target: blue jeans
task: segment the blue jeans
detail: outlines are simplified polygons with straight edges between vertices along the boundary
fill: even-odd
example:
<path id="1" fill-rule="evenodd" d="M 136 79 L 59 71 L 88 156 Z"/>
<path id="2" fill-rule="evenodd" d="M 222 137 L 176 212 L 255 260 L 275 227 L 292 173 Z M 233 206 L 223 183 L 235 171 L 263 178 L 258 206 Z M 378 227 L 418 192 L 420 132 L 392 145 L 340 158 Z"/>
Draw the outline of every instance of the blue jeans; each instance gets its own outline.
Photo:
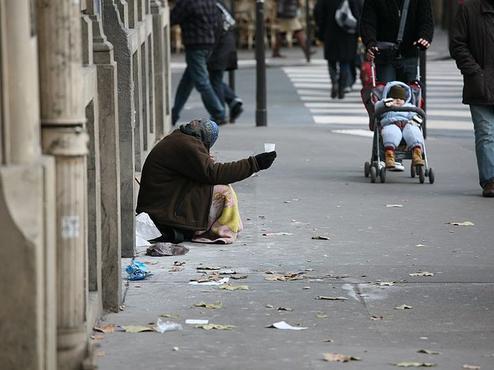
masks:
<path id="1" fill-rule="evenodd" d="M 224 71 L 222 70 L 209 70 L 210 81 L 212 86 L 217 96 L 224 106 L 225 102 L 229 107 L 233 101 L 238 98 L 233 90 L 223 81 Z"/>
<path id="2" fill-rule="evenodd" d="M 200 94 L 204 105 L 213 120 L 217 120 L 224 121 L 225 117 L 225 111 L 223 105 L 214 91 L 210 81 L 207 66 L 207 61 L 211 52 L 209 49 L 186 49 L 185 56 L 187 66 L 184 72 L 177 88 L 174 105 L 172 109 L 172 123 L 175 124 L 179 117 L 180 113 L 189 97 L 194 86 Z"/>
<path id="3" fill-rule="evenodd" d="M 479 174 L 479 181 L 482 188 L 487 184 L 494 181 L 494 106 L 478 105 L 470 105 L 470 110 L 474 127 L 476 155 Z"/>
<path id="4" fill-rule="evenodd" d="M 388 64 L 376 64 L 376 77 L 379 82 L 387 82 L 397 80 L 402 82 L 407 83 L 416 79 L 417 77 L 417 65 L 418 57 L 409 57 L 400 59 Z"/>

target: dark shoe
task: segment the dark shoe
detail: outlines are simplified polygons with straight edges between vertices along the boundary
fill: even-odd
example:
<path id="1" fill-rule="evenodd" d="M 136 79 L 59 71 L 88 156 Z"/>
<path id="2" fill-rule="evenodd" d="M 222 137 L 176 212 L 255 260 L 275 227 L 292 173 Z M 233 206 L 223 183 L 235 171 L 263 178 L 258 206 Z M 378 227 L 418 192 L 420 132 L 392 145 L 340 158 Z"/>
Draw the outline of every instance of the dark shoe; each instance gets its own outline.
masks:
<path id="1" fill-rule="evenodd" d="M 243 105 L 242 101 L 236 99 L 230 107 L 229 118 L 230 123 L 234 123 L 243 111 L 242 105 Z"/>
<path id="2" fill-rule="evenodd" d="M 272 56 L 272 58 L 286 58 L 286 56 L 279 53 L 273 53 Z"/>
<path id="3" fill-rule="evenodd" d="M 489 182 L 491 183 L 486 184 L 484 188 L 483 189 L 482 196 L 485 197 L 494 197 L 494 182 Z"/>
<path id="4" fill-rule="evenodd" d="M 338 92 L 338 99 L 344 99 L 345 97 L 345 93 L 343 89 L 340 89 Z"/>
<path id="5" fill-rule="evenodd" d="M 334 85 L 333 84 L 331 91 L 331 98 L 334 99 L 338 96 L 338 87 Z"/>

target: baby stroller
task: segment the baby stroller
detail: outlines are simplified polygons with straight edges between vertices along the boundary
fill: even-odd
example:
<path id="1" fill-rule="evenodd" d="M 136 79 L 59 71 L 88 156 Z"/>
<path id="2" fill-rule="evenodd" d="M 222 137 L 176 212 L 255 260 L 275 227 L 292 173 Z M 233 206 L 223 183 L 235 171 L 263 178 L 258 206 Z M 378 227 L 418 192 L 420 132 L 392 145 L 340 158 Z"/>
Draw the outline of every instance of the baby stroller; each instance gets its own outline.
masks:
<path id="1" fill-rule="evenodd" d="M 403 111 L 415 113 L 423 120 L 419 127 L 424 135 L 426 124 L 426 115 L 424 111 L 425 102 L 422 96 L 422 86 L 420 80 L 420 67 L 417 67 L 417 79 L 408 84 L 412 92 L 411 103 L 415 106 L 411 107 L 390 107 L 382 106 L 375 109 L 375 104 L 379 101 L 383 99 L 384 88 L 386 84 L 380 82 L 376 83 L 375 76 L 375 66 L 372 62 L 371 69 L 372 84 L 369 86 L 364 86 L 361 91 L 361 96 L 364 104 L 369 115 L 369 130 L 374 132 L 373 137 L 373 144 L 370 161 L 364 162 L 364 173 L 365 177 L 370 177 L 371 183 L 375 183 L 379 176 L 381 184 L 386 181 L 386 167 L 382 157 L 383 157 L 384 148 L 381 133 L 381 126 L 380 121 L 383 114 L 392 111 Z M 420 183 L 424 183 L 427 176 L 431 185 L 435 180 L 433 169 L 429 167 L 426 148 L 424 142 L 422 156 L 424 162 L 424 166 L 410 166 L 410 176 L 414 178 L 418 176 Z M 397 163 L 403 160 L 411 160 L 412 156 L 411 152 L 407 150 L 405 141 L 402 139 L 401 143 L 396 149 L 395 154 Z"/>

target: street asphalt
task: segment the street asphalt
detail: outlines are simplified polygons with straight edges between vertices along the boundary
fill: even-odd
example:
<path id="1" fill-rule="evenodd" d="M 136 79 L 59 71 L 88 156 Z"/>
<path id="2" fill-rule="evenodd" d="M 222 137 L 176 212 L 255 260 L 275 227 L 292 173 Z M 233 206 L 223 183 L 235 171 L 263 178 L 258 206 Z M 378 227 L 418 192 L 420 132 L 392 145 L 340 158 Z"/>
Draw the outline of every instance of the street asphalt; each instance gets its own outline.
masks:
<path id="1" fill-rule="evenodd" d="M 237 123 L 221 127 L 219 140 L 212 149 L 220 162 L 240 159 L 261 152 L 265 142 L 275 143 L 278 157 L 271 168 L 234 185 L 239 201 L 244 228 L 234 245 L 185 244 L 190 250 L 187 255 L 170 257 L 148 257 L 141 246 L 137 259 L 148 263 L 153 275 L 143 281 L 125 282 L 125 302 L 120 313 L 106 315 L 100 325 L 146 325 L 157 321 L 160 315 L 171 314 L 176 317 L 164 319 L 182 324 L 183 331 L 130 333 L 94 333 L 97 361 L 100 369 L 219 369 L 223 370 L 312 369 L 391 369 L 401 362 L 434 363 L 439 369 L 494 369 L 494 243 L 493 200 L 480 197 L 472 131 L 431 131 L 428 140 L 428 154 L 436 175 L 436 182 L 421 184 L 404 173 L 389 173 L 387 182 L 372 184 L 363 175 L 363 163 L 370 155 L 371 138 L 337 134 L 328 126 L 314 124 L 310 112 L 300 100 L 290 81 L 279 67 L 273 66 L 268 69 L 268 127 L 255 127 L 255 69 L 247 68 L 237 71 L 237 90 L 244 100 L 245 111 Z M 248 285 L 248 290 L 227 291 L 216 286 L 190 285 L 190 280 L 201 276 L 196 268 L 203 266 L 233 270 L 246 279 L 229 281 L 234 285 Z M 182 117 L 183 121 L 206 115 L 196 92 L 188 103 Z M 186 324 L 185 319 L 208 319 L 209 323 L 234 325 L 230 330 L 207 330 Z M 349 355 L 361 359 L 342 364 L 323 360 L 327 352 Z M 267 328 L 280 320 L 306 329 L 297 331 Z M 275 274 L 299 273 L 294 281 L 271 281 Z M 213 309 L 193 307 L 199 302 L 223 304 L 221 308 Z M 170 273 L 175 261 L 184 262 L 181 270 Z M 178 70 L 173 73 L 174 87 L 180 75 Z M 316 299 L 322 297 L 345 298 L 340 300 Z M 439 354 L 418 353 L 421 349 Z M 131 260 L 123 259 L 123 268 Z M 467 222 L 467 226 L 451 224 Z"/>

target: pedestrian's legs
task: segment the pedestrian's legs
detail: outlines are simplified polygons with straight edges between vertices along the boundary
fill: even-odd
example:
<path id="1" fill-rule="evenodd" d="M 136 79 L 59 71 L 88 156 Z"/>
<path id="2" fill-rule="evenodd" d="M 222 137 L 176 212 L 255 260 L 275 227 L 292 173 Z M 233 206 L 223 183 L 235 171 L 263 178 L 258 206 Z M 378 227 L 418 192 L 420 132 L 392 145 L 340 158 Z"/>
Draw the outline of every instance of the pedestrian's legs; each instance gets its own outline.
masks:
<path id="1" fill-rule="evenodd" d="M 338 94 L 338 84 L 339 76 L 337 66 L 337 62 L 335 61 L 329 61 L 328 59 L 328 70 L 332 86 L 331 91 L 331 98 L 336 98 Z"/>
<path id="2" fill-rule="evenodd" d="M 394 65 L 391 63 L 387 64 L 376 64 L 376 77 L 377 81 L 382 82 L 387 82 L 391 81 L 396 80 L 396 73 Z"/>
<path id="3" fill-rule="evenodd" d="M 413 148 L 418 146 L 422 149 L 423 149 L 424 139 L 422 133 L 422 132 L 419 127 L 416 126 L 411 124 L 406 124 L 403 130 L 402 134 L 405 141 L 408 147 L 409 148 Z"/>
<path id="4" fill-rule="evenodd" d="M 213 89 L 210 82 L 207 67 L 207 60 L 211 51 L 204 49 L 199 49 L 197 50 L 192 50 L 186 53 L 186 62 L 190 71 L 190 75 L 195 87 L 201 96 L 204 105 L 213 119 L 218 123 L 223 123 L 225 119 L 225 113 L 224 108 Z"/>
<path id="5" fill-rule="evenodd" d="M 240 99 L 230 87 L 230 86 L 223 82 L 222 87 L 223 85 L 223 92 L 225 97 L 225 101 L 229 107 L 229 119 L 230 123 L 234 123 L 235 121 L 240 115 L 243 111 L 243 106 L 242 108 L 243 103 L 242 99 Z"/>
<path id="6" fill-rule="evenodd" d="M 487 184 L 494 181 L 494 105 L 486 106 L 470 105 L 471 114 L 474 127 L 476 153 L 479 175 L 479 181 L 482 188 Z"/>
<path id="7" fill-rule="evenodd" d="M 235 93 L 230 87 L 229 85 L 224 82 L 223 81 L 222 85 L 225 103 L 230 106 L 237 97 Z"/>
<path id="8" fill-rule="evenodd" d="M 303 53 L 307 59 L 308 55 L 309 50 L 307 50 L 307 42 L 304 30 L 302 29 L 294 32 L 294 36 L 302 49 Z"/>
<path id="9" fill-rule="evenodd" d="M 340 62 L 339 65 L 340 69 L 339 80 L 339 84 L 338 95 L 339 99 L 343 99 L 345 94 L 345 89 L 349 84 L 350 79 L 351 81 L 351 70 L 350 63 L 344 62 Z"/>
<path id="10" fill-rule="evenodd" d="M 280 54 L 280 50 L 282 41 L 282 32 L 278 31 L 274 31 L 276 32 L 275 39 L 274 43 L 272 47 L 272 57 L 280 57 L 278 58 L 284 57 Z"/>
<path id="11" fill-rule="evenodd" d="M 385 126 L 384 126 L 381 131 L 382 138 L 383 140 L 383 144 L 384 148 L 391 148 L 395 149 L 400 144 L 402 137 L 402 132 L 400 128 L 396 125 L 394 124 L 390 124 Z"/>
<path id="12" fill-rule="evenodd" d="M 194 83 L 191 76 L 189 66 L 187 66 L 183 74 L 179 83 L 176 91 L 174 105 L 172 109 L 172 125 L 174 126 L 179 119 L 180 113 L 189 97 L 192 90 L 194 86 Z"/>
<path id="13" fill-rule="evenodd" d="M 223 84 L 223 79 L 224 71 L 222 70 L 209 70 L 209 78 L 213 89 L 223 106 L 225 105 L 225 100 Z"/>

